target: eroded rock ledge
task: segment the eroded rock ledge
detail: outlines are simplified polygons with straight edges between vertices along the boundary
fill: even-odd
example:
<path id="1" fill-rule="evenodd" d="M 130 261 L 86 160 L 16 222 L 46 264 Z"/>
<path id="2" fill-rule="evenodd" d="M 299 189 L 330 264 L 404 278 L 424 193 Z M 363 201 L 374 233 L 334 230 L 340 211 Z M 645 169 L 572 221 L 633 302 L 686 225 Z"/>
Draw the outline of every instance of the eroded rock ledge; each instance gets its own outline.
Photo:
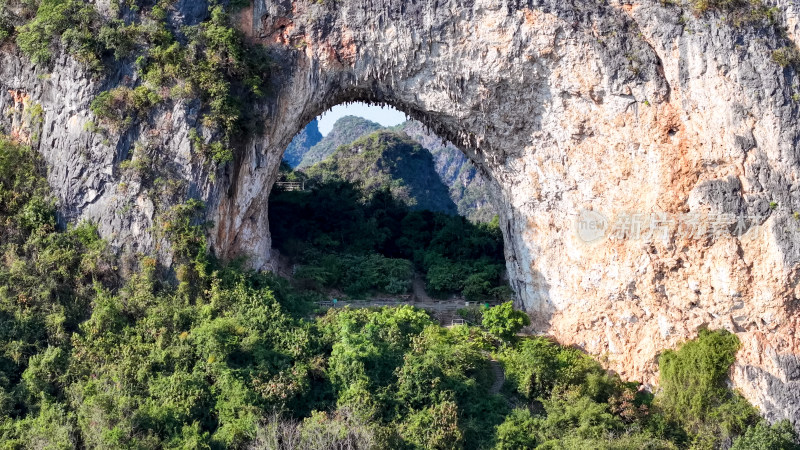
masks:
<path id="1" fill-rule="evenodd" d="M 650 0 L 637 2 L 437 0 L 258 1 L 238 17 L 249 38 L 269 46 L 276 63 L 272 98 L 262 105 L 266 119 L 263 134 L 247 142 L 235 162 L 213 172 L 193 155 L 189 131 L 199 119 L 191 102 L 159 111 L 121 136 L 105 137 L 86 131 L 92 97 L 129 74 L 124 67 L 104 81 L 94 80 L 73 60 L 63 55 L 48 78 L 10 48 L 0 50 L 0 108 L 12 111 L 2 124 L 25 137 L 25 101 L 43 106 L 38 145 L 50 167 L 49 179 L 59 197 L 65 220 L 88 218 L 98 221 L 104 234 L 122 249 L 151 251 L 158 245 L 150 230 L 158 207 L 190 196 L 206 201 L 215 250 L 223 257 L 247 255 L 254 267 L 271 267 L 267 201 L 282 153 L 296 132 L 315 116 L 337 103 L 356 100 L 383 102 L 403 110 L 461 148 L 473 160 L 490 184 L 505 233 L 509 274 L 520 305 L 533 315 L 538 330 L 607 358 L 609 367 L 629 378 L 655 384 L 657 351 L 694 336 L 701 325 L 735 331 L 744 344 L 733 373 L 734 384 L 771 419 L 787 417 L 800 422 L 800 346 L 796 305 L 800 253 L 798 121 L 800 91 L 796 72 L 771 60 L 774 51 L 790 44 L 769 22 L 741 23 L 713 12 L 698 16 L 689 8 Z M 174 196 L 154 199 L 141 189 L 141 177 L 118 166 L 142 142 L 158 150 L 160 166 L 182 185 Z M 778 26 L 787 26 L 789 39 L 798 31 L 797 11 L 789 0 L 776 0 Z M 576 232 L 576 223 L 606 223 L 605 233 Z M 175 17 L 194 18 L 198 9 L 179 1 Z M 714 233 L 699 233 L 695 224 L 700 216 Z"/>

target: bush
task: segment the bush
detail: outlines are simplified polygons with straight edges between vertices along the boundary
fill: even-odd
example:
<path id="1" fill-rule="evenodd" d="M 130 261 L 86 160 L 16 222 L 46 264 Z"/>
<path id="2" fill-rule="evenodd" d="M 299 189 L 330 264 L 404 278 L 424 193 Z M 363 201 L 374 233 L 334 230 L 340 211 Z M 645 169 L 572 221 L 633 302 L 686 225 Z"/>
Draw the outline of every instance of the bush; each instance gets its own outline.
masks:
<path id="1" fill-rule="evenodd" d="M 36 414 L 15 422 L 8 421 L 0 422 L 0 440 L 6 448 L 44 448 L 56 450 L 71 450 L 77 447 L 77 442 L 75 438 L 74 414 L 70 413 L 65 405 L 49 401 L 44 401 Z"/>
<path id="2" fill-rule="evenodd" d="M 462 295 L 469 301 L 477 301 L 489 298 L 493 285 L 491 277 L 484 273 L 474 273 L 466 278 L 462 291 Z"/>
<path id="3" fill-rule="evenodd" d="M 778 64 L 782 67 L 791 67 L 795 68 L 800 66 L 800 51 L 795 47 L 784 47 L 773 51 L 771 57 L 772 61 Z"/>
<path id="4" fill-rule="evenodd" d="M 274 450 L 317 449 L 349 448 L 358 449 L 367 449 L 378 448 L 376 433 L 364 420 L 348 409 L 338 409 L 332 413 L 316 411 L 312 412 L 311 416 L 300 422 L 274 414 L 267 419 L 259 426 L 255 441 L 251 448 L 262 448 Z"/>
<path id="5" fill-rule="evenodd" d="M 714 442 L 742 433 L 750 425 L 755 423 L 757 412 L 740 395 L 729 390 L 727 384 L 729 370 L 735 359 L 735 355 L 740 346 L 738 338 L 729 332 L 723 330 L 715 331 L 701 329 L 696 340 L 687 342 L 676 351 L 666 350 L 659 359 L 660 379 L 660 391 L 657 401 L 668 419 L 681 424 L 692 434 L 694 439 L 699 442 L 709 441 Z"/>
<path id="6" fill-rule="evenodd" d="M 78 0 L 41 0 L 33 19 L 24 25 L 18 28 L 17 43 L 22 51 L 29 56 L 34 64 L 47 65 L 52 60 L 53 47 L 60 43 L 70 52 L 94 70 L 99 70 L 101 66 L 101 50 L 95 37 L 98 30 L 99 16 L 95 9 L 93 4 Z"/>
<path id="7" fill-rule="evenodd" d="M 736 439 L 731 447 L 731 450 L 796 450 L 800 449 L 798 442 L 798 436 L 791 423 L 787 420 L 782 420 L 770 426 L 765 421 L 761 421 L 753 427 L 748 428 L 745 434 Z"/>
<path id="8" fill-rule="evenodd" d="M 691 0 L 692 7 L 698 12 L 705 12 L 711 10 L 729 11 L 749 6 L 749 2 L 746 0 Z"/>
<path id="9" fill-rule="evenodd" d="M 98 118 L 118 129 L 124 129 L 131 125 L 134 120 L 143 120 L 154 105 L 159 104 L 160 98 L 155 92 L 144 86 L 140 86 L 134 89 L 122 86 L 114 88 L 109 91 L 102 92 L 92 101 L 90 109 Z"/>
<path id="10" fill-rule="evenodd" d="M 158 219 L 163 235 L 169 240 L 178 263 L 192 263 L 203 265 L 208 261 L 209 253 L 206 235 L 207 223 L 203 222 L 201 214 L 205 207 L 203 203 L 195 199 L 190 199 L 184 203 L 173 207 L 161 215 Z"/>
<path id="11" fill-rule="evenodd" d="M 508 348 L 501 356 L 504 366 L 508 382 L 515 390 L 531 400 L 546 396 L 554 389 L 557 384 L 565 381 L 563 374 L 567 369 L 563 366 L 566 358 L 560 357 L 563 351 L 553 342 L 544 338 L 523 339 L 515 348 Z"/>
<path id="12" fill-rule="evenodd" d="M 483 313 L 484 309 L 482 307 L 473 306 L 466 308 L 461 308 L 457 310 L 457 314 L 462 318 L 468 323 L 472 325 L 480 326 L 481 325 Z"/>
<path id="13" fill-rule="evenodd" d="M 464 437 L 458 423 L 458 407 L 453 401 L 446 401 L 412 414 L 402 426 L 401 436 L 415 448 L 422 449 L 449 450 L 462 448 Z"/>
<path id="14" fill-rule="evenodd" d="M 9 10 L 8 6 L 4 0 L 0 2 L 0 45 L 13 34 L 14 30 L 13 22 L 12 21 L 14 16 L 13 12 Z"/>
<path id="15" fill-rule="evenodd" d="M 28 147 L 20 146 L 0 137 L 0 214 L 7 217 L 16 215 L 33 198 L 43 199 L 49 197 L 49 188 L 46 182 L 38 173 L 39 160 Z"/>
<path id="16" fill-rule="evenodd" d="M 533 449 L 538 445 L 537 436 L 537 432 L 539 428 L 539 420 L 532 415 L 529 409 L 525 408 L 516 408 L 506 418 L 504 422 L 497 427 L 497 442 L 495 448 L 497 450 L 510 450 Z"/>
<path id="17" fill-rule="evenodd" d="M 595 439 L 604 437 L 609 434 L 623 429 L 623 422 L 610 412 L 608 404 L 596 402 L 573 391 L 563 395 L 554 394 L 551 398 L 544 401 L 544 406 L 546 413 L 546 418 L 542 421 L 539 432 L 547 440 L 563 438 L 569 436 L 575 436 L 585 439 Z"/>
<path id="18" fill-rule="evenodd" d="M 107 51 L 111 52 L 116 60 L 120 60 L 128 57 L 133 54 L 135 49 L 140 45 L 140 38 L 145 32 L 142 26 L 135 24 L 127 24 L 123 21 L 118 19 L 114 19 L 100 28 L 97 38 L 101 46 Z"/>
<path id="19" fill-rule="evenodd" d="M 321 255 L 308 265 L 301 266 L 294 276 L 311 288 L 333 287 L 343 290 L 346 294 L 356 297 L 377 293 L 397 295 L 409 292 L 413 275 L 413 268 L 411 262 L 403 259 L 393 259 L 374 254 L 366 256 L 350 255 Z"/>
<path id="20" fill-rule="evenodd" d="M 467 269 L 462 265 L 458 264 L 442 259 L 440 262 L 430 265 L 427 271 L 427 287 L 431 293 L 437 296 L 443 296 L 449 293 L 460 292 L 464 289 L 465 278 L 467 277 Z"/>

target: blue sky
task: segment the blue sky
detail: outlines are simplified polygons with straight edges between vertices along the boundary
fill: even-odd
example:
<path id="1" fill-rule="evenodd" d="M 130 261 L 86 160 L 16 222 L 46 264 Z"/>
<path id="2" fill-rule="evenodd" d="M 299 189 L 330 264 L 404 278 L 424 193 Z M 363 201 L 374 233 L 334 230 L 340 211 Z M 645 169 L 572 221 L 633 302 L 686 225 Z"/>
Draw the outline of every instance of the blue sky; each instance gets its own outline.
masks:
<path id="1" fill-rule="evenodd" d="M 374 106 L 363 103 L 354 103 L 346 105 L 338 105 L 322 115 L 318 119 L 320 132 L 323 136 L 328 134 L 337 120 L 344 116 L 350 115 L 362 117 L 385 126 L 392 126 L 397 125 L 407 120 L 405 114 L 393 108 L 386 106 Z"/>

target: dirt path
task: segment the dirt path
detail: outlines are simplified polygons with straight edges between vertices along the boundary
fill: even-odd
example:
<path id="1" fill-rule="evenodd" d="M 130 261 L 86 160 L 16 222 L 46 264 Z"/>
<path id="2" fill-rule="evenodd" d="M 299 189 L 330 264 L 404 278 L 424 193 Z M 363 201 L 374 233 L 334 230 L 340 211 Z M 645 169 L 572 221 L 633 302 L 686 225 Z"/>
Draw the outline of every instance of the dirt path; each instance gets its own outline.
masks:
<path id="1" fill-rule="evenodd" d="M 429 297 L 425 290 L 425 282 L 419 274 L 415 274 L 412 284 L 412 293 L 413 291 L 412 299 L 418 302 L 425 303 L 429 303 L 435 301 Z"/>
<path id="2" fill-rule="evenodd" d="M 500 362 L 494 359 L 490 359 L 490 365 L 491 365 L 494 378 L 494 382 L 490 389 L 490 394 L 499 394 L 502 389 L 504 385 L 505 379 L 504 371 Z"/>
<path id="3" fill-rule="evenodd" d="M 416 307 L 422 309 L 434 311 L 455 311 L 466 306 L 464 301 L 440 300 L 429 299 L 427 302 L 394 300 L 390 299 L 373 299 L 362 301 L 341 301 L 337 302 L 337 308 L 348 306 L 355 308 L 361 308 L 387 306 L 398 306 L 407 305 Z"/>

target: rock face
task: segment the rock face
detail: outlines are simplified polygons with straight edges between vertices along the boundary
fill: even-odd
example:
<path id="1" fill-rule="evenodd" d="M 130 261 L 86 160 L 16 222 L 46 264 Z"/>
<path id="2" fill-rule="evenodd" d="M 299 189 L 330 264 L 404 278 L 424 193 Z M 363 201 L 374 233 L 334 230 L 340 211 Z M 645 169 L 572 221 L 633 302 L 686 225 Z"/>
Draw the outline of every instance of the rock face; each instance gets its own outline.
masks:
<path id="1" fill-rule="evenodd" d="M 442 142 L 442 139 L 426 130 L 423 124 L 417 121 L 411 120 L 397 127 L 429 151 L 433 156 L 437 172 L 443 181 L 449 188 L 451 198 L 456 204 L 459 214 L 474 222 L 490 222 L 496 214 L 491 201 L 491 197 L 486 182 L 468 158 L 459 150 L 449 142 Z"/>
<path id="2" fill-rule="evenodd" d="M 291 167 L 295 167 L 299 165 L 303 158 L 310 149 L 319 144 L 324 139 L 319 131 L 318 126 L 318 121 L 314 119 L 294 138 L 284 153 L 283 158 Z"/>
<path id="3" fill-rule="evenodd" d="M 309 121 L 335 104 L 355 100 L 387 103 L 409 114 L 464 151 L 485 178 L 504 231 L 510 279 L 521 306 L 531 313 L 538 330 L 607 358 L 609 366 L 627 378 L 657 383 L 657 352 L 696 335 L 698 327 L 726 328 L 737 333 L 743 344 L 732 375 L 734 384 L 771 419 L 786 417 L 800 422 L 800 348 L 797 280 L 800 257 L 800 159 L 798 141 L 800 107 L 796 71 L 773 62 L 774 51 L 795 45 L 766 20 L 745 20 L 735 12 L 697 14 L 689 8 L 658 0 L 593 2 L 580 0 L 443 0 L 322 1 L 257 0 L 239 19 L 249 37 L 270 47 L 280 70 L 273 78 L 275 96 L 262 106 L 267 118 L 262 135 L 246 144 L 235 162 L 213 173 L 193 156 L 187 132 L 198 116 L 191 103 L 177 105 L 115 138 L 85 131 L 92 95 L 124 78 L 125 68 L 104 82 L 90 80 L 68 57 L 57 61 L 57 71 L 47 79 L 8 48 L 0 52 L 0 107 L 17 119 L 3 119 L 7 130 L 25 121 L 26 102 L 43 106 L 39 141 L 66 220 L 93 219 L 116 246 L 152 250 L 157 243 L 150 230 L 157 205 L 188 197 L 202 198 L 215 225 L 211 240 L 221 257 L 247 255 L 254 267 L 271 267 L 267 201 L 285 147 Z M 146 175 L 123 170 L 117 164 L 131 153 L 156 160 L 171 172 L 177 188 L 147 196 L 140 187 Z M 800 36 L 797 7 L 788 0 L 774 0 L 776 24 L 787 27 L 789 39 Z M 193 17 L 193 11 L 177 11 L 177 16 Z"/>

